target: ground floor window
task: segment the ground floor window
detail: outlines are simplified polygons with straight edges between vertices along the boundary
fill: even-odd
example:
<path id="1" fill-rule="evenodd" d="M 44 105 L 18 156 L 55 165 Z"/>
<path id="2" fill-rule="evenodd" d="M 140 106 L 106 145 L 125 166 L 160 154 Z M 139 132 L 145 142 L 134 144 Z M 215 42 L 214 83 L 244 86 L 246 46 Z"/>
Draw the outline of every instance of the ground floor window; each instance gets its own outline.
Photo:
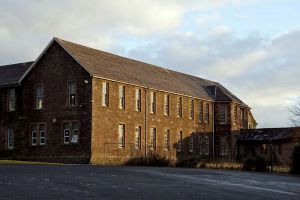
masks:
<path id="1" fill-rule="evenodd" d="M 74 144 L 78 143 L 79 135 L 79 125 L 78 121 L 73 121 L 69 122 L 63 122 L 63 132 L 64 140 L 64 144 L 68 144 L 72 143 Z"/>
<path id="2" fill-rule="evenodd" d="M 182 132 L 180 129 L 177 133 L 177 151 L 180 152 L 182 151 Z"/>
<path id="3" fill-rule="evenodd" d="M 168 151 L 170 150 L 170 129 L 165 129 L 164 132 L 164 149 Z"/>
<path id="4" fill-rule="evenodd" d="M 200 133 L 198 136 L 198 144 L 199 154 L 202 155 L 203 153 L 203 134 Z"/>
<path id="5" fill-rule="evenodd" d="M 209 155 L 209 137 L 206 135 L 204 135 L 203 140 L 203 154 L 208 155 Z"/>
<path id="6" fill-rule="evenodd" d="M 35 123 L 31 125 L 31 142 L 32 146 L 42 145 L 40 146 L 42 146 L 46 144 L 46 124 L 44 123 Z"/>
<path id="7" fill-rule="evenodd" d="M 135 149 L 141 149 L 141 126 L 135 126 Z"/>
<path id="8" fill-rule="evenodd" d="M 150 148 L 151 150 L 155 150 L 156 148 L 156 128 L 152 127 L 150 130 Z"/>
<path id="9" fill-rule="evenodd" d="M 13 149 L 14 147 L 14 131 L 13 127 L 8 127 L 7 132 L 7 148 L 9 149 Z"/>
<path id="10" fill-rule="evenodd" d="M 220 141 L 220 155 L 224 156 L 227 155 L 227 140 L 226 136 L 221 136 Z"/>
<path id="11" fill-rule="evenodd" d="M 189 137 L 189 152 L 191 152 L 191 154 L 194 150 L 194 134 L 193 131 Z"/>

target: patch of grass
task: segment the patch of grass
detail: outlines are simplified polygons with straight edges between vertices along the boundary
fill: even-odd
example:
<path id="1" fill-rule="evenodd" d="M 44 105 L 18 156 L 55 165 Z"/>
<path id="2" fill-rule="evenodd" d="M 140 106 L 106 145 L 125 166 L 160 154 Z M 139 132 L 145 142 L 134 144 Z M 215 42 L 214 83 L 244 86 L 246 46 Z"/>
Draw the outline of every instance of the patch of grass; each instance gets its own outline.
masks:
<path id="1" fill-rule="evenodd" d="M 56 163 L 40 162 L 24 161 L 17 160 L 0 160 L 0 165 L 65 165 L 60 163 Z"/>

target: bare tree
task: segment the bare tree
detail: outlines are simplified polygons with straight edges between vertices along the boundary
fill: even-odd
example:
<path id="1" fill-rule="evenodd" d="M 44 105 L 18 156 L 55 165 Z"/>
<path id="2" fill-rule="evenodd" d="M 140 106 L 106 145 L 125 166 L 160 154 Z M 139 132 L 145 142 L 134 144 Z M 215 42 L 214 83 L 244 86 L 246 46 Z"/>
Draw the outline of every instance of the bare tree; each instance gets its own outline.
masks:
<path id="1" fill-rule="evenodd" d="M 300 100 L 297 100 L 299 101 L 289 108 L 290 112 L 292 116 L 290 117 L 290 121 L 296 126 L 300 126 Z"/>

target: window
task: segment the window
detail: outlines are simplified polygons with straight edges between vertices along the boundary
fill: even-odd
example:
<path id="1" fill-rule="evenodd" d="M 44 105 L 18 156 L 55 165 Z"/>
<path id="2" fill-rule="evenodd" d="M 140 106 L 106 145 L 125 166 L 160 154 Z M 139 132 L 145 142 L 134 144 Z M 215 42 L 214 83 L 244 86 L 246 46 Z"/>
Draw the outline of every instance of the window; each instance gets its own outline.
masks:
<path id="1" fill-rule="evenodd" d="M 139 89 L 137 88 L 135 92 L 136 102 L 136 111 L 141 112 L 141 89 Z"/>
<path id="2" fill-rule="evenodd" d="M 221 104 L 219 108 L 219 120 L 220 124 L 226 124 L 227 119 L 227 115 L 226 117 L 227 113 L 227 109 L 226 105 L 222 104 Z"/>
<path id="3" fill-rule="evenodd" d="M 234 114 L 233 115 L 234 119 L 233 122 L 234 120 L 234 125 L 238 124 L 237 123 L 238 113 L 238 107 L 236 104 L 234 107 L 234 112 L 233 110 Z"/>
<path id="4" fill-rule="evenodd" d="M 220 146 L 220 150 L 221 152 L 220 153 L 222 156 L 227 155 L 227 141 L 225 140 L 227 140 L 226 136 L 221 136 L 220 143 L 221 143 Z"/>
<path id="5" fill-rule="evenodd" d="M 38 131 L 37 133 L 38 127 L 37 125 L 32 125 L 31 128 L 31 142 L 32 146 L 36 146 L 37 144 L 37 135 Z"/>
<path id="6" fill-rule="evenodd" d="M 13 127 L 8 127 L 7 132 L 7 145 L 8 149 L 13 149 L 14 147 L 14 132 Z"/>
<path id="7" fill-rule="evenodd" d="M 75 106 L 76 106 L 77 102 L 76 95 L 76 82 L 70 82 L 68 83 L 69 97 L 69 105 L 70 107 Z"/>
<path id="8" fill-rule="evenodd" d="M 45 123 L 36 123 L 31 125 L 31 145 L 34 146 L 41 145 L 41 146 L 46 144 L 46 127 Z"/>
<path id="9" fill-rule="evenodd" d="M 164 95 L 164 115 L 169 116 L 169 95 Z"/>
<path id="10" fill-rule="evenodd" d="M 209 103 L 205 103 L 204 114 L 204 121 L 207 125 L 209 122 Z"/>
<path id="11" fill-rule="evenodd" d="M 182 151 L 182 132 L 180 129 L 177 133 L 177 151 L 180 152 Z"/>
<path id="12" fill-rule="evenodd" d="M 125 109 L 125 86 L 121 85 L 119 87 L 119 108 L 121 109 Z"/>
<path id="13" fill-rule="evenodd" d="M 245 127 L 244 126 L 244 109 L 240 109 L 240 116 L 241 128 Z"/>
<path id="14" fill-rule="evenodd" d="M 170 150 L 170 129 L 165 129 L 164 132 L 164 149 L 168 151 Z"/>
<path id="15" fill-rule="evenodd" d="M 182 97 L 179 97 L 177 100 L 177 105 L 178 113 L 178 117 L 182 118 L 183 112 L 182 106 L 183 108 L 182 101 Z"/>
<path id="16" fill-rule="evenodd" d="M 125 124 L 119 124 L 118 133 L 118 147 L 121 148 L 125 148 Z"/>
<path id="17" fill-rule="evenodd" d="M 202 155 L 203 153 L 203 134 L 199 134 L 198 137 L 198 142 L 199 154 Z"/>
<path id="18" fill-rule="evenodd" d="M 205 155 L 209 155 L 209 138 L 206 134 L 203 138 L 203 152 Z"/>
<path id="19" fill-rule="evenodd" d="M 102 82 L 102 106 L 108 107 L 109 105 L 109 83 L 107 82 Z"/>
<path id="20" fill-rule="evenodd" d="M 199 101 L 199 108 L 198 119 L 200 123 L 203 121 L 203 108 L 202 101 Z"/>
<path id="21" fill-rule="evenodd" d="M 40 141 L 40 145 L 45 145 L 46 141 L 46 135 L 45 128 L 45 124 L 40 124 L 39 127 L 39 131 Z"/>
<path id="22" fill-rule="evenodd" d="M 44 91 L 44 87 L 41 85 L 37 85 L 35 89 L 35 108 L 38 110 L 43 109 L 43 101 Z"/>
<path id="23" fill-rule="evenodd" d="M 11 88 L 10 90 L 9 88 L 8 99 L 8 111 L 15 111 L 16 105 L 16 92 L 15 88 Z"/>
<path id="24" fill-rule="evenodd" d="M 150 148 L 151 150 L 155 150 L 156 148 L 156 128 L 151 128 L 150 131 Z"/>
<path id="25" fill-rule="evenodd" d="M 150 101 L 151 107 L 150 111 L 152 114 L 156 114 L 156 92 L 150 92 Z"/>
<path id="26" fill-rule="evenodd" d="M 135 126 L 135 149 L 141 149 L 141 126 Z"/>
<path id="27" fill-rule="evenodd" d="M 190 100 L 189 103 L 189 117 L 190 119 L 194 119 L 194 100 Z"/>
<path id="28" fill-rule="evenodd" d="M 191 154 L 194 150 L 194 134 L 193 131 L 189 137 L 189 152 L 191 152 Z"/>
<path id="29" fill-rule="evenodd" d="M 68 144 L 72 143 L 74 144 L 78 143 L 79 135 L 79 123 L 77 122 L 64 122 L 63 125 L 64 140 L 64 144 Z"/>

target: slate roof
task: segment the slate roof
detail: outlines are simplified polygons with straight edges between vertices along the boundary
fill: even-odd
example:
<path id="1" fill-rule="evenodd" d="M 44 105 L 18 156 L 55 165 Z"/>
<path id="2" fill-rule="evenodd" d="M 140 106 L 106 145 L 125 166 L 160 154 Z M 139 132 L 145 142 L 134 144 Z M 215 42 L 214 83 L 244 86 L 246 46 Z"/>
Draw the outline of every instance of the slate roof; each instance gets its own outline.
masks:
<path id="1" fill-rule="evenodd" d="M 24 63 L 21 63 L 9 65 L 0 66 L 0 87 L 6 87 L 4 86 L 14 85 L 18 84 L 20 80 L 23 75 L 29 68 L 32 64 L 34 62 L 28 62 Z"/>
<path id="2" fill-rule="evenodd" d="M 156 66 L 142 62 L 120 56 L 109 53 L 88 47 L 77 44 L 57 38 L 54 38 L 63 48 L 93 76 L 115 80 L 133 84 L 176 93 L 202 98 L 218 101 L 233 101 L 241 104 L 247 107 L 244 103 L 219 83 L 201 78 L 178 72 Z"/>
<path id="3" fill-rule="evenodd" d="M 300 139 L 300 127 L 293 127 L 289 128 L 272 128 L 258 129 L 254 129 L 242 130 L 239 136 L 238 136 L 240 141 L 247 142 L 260 142 L 275 141 L 288 139 L 292 139 L 296 138 Z"/>

